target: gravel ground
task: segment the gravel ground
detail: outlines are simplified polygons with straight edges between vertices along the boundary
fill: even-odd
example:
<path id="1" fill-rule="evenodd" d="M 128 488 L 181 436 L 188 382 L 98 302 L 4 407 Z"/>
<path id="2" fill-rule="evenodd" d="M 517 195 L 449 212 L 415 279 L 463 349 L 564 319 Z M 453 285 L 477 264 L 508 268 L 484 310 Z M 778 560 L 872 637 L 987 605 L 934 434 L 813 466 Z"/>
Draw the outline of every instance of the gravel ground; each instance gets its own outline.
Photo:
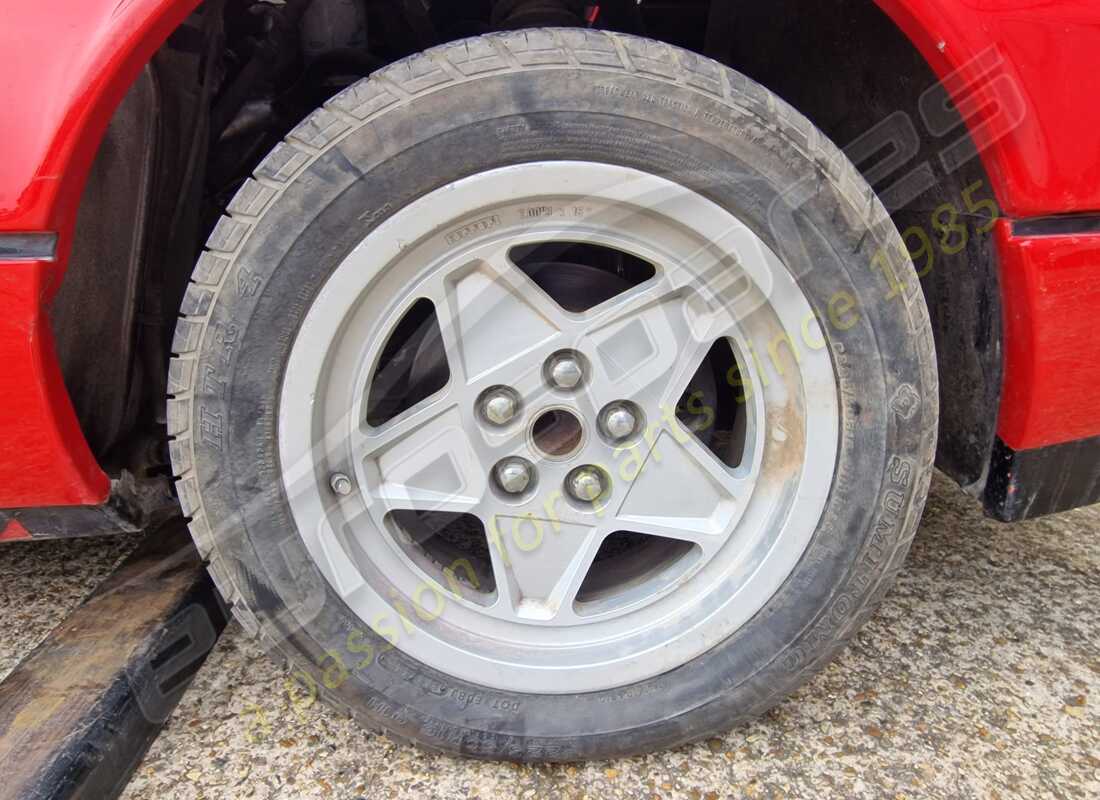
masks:
<path id="1" fill-rule="evenodd" d="M 529 767 L 434 757 L 362 729 L 289 688 L 286 675 L 234 626 L 229 628 L 124 794 L 127 800 L 174 798 L 529 798 L 924 797 L 1098 797 L 1100 787 L 1100 506 L 1009 527 L 983 519 L 975 502 L 939 475 L 906 569 L 876 616 L 831 667 L 762 719 L 698 745 L 642 758 L 568 766 Z M 0 549 L 0 672 L 4 672 L 107 572 L 131 544 L 23 544 Z"/>
<path id="2" fill-rule="evenodd" d="M 110 574 L 138 543 L 139 537 L 134 535 L 110 538 L 0 544 L 0 679 L 6 677 L 28 653 Z"/>

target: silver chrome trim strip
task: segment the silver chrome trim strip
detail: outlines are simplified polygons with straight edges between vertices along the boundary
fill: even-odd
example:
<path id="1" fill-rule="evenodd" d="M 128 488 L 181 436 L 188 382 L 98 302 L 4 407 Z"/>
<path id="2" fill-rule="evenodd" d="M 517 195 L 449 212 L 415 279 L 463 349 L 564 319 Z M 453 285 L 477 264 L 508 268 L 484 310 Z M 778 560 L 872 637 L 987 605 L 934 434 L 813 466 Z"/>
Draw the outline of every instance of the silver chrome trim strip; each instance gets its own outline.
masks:
<path id="1" fill-rule="evenodd" d="M 0 233 L 0 261 L 54 260 L 56 251 L 58 237 L 56 233 L 16 233 L 12 234 Z"/>

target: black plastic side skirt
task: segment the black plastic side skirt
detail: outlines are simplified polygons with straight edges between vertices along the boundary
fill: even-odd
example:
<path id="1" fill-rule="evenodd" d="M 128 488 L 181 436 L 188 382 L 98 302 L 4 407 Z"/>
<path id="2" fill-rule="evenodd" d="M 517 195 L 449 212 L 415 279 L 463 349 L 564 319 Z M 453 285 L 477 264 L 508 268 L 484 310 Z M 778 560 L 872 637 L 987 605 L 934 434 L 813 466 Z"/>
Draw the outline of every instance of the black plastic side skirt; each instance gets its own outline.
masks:
<path id="1" fill-rule="evenodd" d="M 0 684 L 0 800 L 39 800 L 67 798 L 113 798 L 119 795 L 225 626 L 226 614 L 183 523 L 174 522 L 149 534 L 139 548 L 79 607 Z"/>
<path id="2" fill-rule="evenodd" d="M 994 445 L 987 481 L 982 499 L 986 512 L 999 521 L 1013 522 L 1071 509 L 1100 501 L 1100 436 L 1031 450 L 1015 451 L 997 437 Z"/>

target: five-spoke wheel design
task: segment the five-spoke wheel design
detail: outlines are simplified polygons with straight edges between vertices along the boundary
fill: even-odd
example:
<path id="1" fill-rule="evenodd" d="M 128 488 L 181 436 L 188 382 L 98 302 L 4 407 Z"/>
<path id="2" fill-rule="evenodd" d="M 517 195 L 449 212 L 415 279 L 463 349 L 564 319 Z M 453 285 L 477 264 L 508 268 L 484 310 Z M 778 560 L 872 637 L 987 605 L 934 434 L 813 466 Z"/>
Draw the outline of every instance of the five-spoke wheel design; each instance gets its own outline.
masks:
<path id="1" fill-rule="evenodd" d="M 762 240 L 735 217 L 701 195 L 656 175 L 604 164 L 562 161 L 516 165 L 483 172 L 426 195 L 395 213 L 344 260 L 316 298 L 292 348 L 279 411 L 279 443 L 290 507 L 313 560 L 355 614 L 373 628 L 388 620 L 397 647 L 436 669 L 483 685 L 539 693 L 584 692 L 629 684 L 677 667 L 728 636 L 763 606 L 797 563 L 817 525 L 833 479 L 838 433 L 837 383 L 822 334 L 798 283 Z"/>

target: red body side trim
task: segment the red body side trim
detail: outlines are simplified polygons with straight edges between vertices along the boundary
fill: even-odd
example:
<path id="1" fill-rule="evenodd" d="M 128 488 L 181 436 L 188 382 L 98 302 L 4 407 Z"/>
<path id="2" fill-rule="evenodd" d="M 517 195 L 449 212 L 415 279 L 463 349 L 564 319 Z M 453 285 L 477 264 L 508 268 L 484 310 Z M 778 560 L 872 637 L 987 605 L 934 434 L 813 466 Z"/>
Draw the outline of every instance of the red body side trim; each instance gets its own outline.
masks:
<path id="1" fill-rule="evenodd" d="M 28 540 L 32 538 L 29 532 L 16 520 L 11 520 L 0 532 L 0 542 L 8 542 L 13 541 Z"/>
<path id="2" fill-rule="evenodd" d="M 0 401 L 3 405 L 0 426 L 0 507 L 94 504 L 106 500 L 110 484 L 91 454 L 74 414 L 54 352 L 51 329 L 43 305 L 50 295 L 54 264 L 40 261 L 0 263 L 0 349 Z"/>
<path id="3" fill-rule="evenodd" d="M 1100 356 L 1097 349 L 1097 321 L 1100 310 L 1100 234 L 1023 237 L 1013 236 L 1009 222 L 1000 220 L 995 233 L 999 252 L 1005 328 L 1005 375 L 998 429 L 999 436 L 1011 449 L 1024 450 L 1100 435 Z"/>

